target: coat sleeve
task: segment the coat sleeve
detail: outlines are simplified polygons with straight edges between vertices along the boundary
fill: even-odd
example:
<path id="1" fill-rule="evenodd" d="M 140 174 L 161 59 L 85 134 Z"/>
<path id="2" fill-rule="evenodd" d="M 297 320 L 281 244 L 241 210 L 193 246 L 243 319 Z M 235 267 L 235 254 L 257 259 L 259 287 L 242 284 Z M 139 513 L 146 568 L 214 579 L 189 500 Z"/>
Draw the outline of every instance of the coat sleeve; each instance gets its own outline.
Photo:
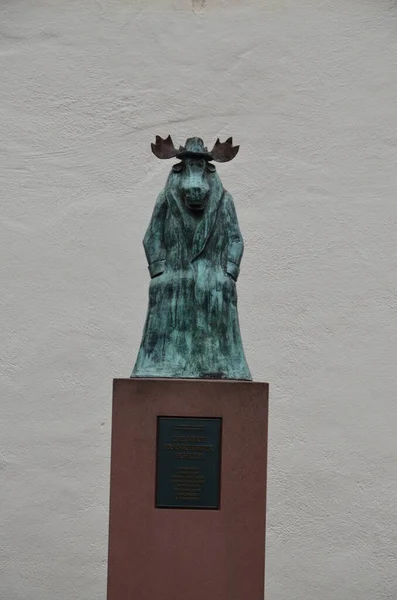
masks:
<path id="1" fill-rule="evenodd" d="M 240 265 L 244 250 L 244 244 L 238 222 L 233 200 L 230 194 L 226 193 L 226 206 L 228 241 L 227 260 L 226 271 L 236 282 L 238 278 L 240 269 Z"/>
<path id="2" fill-rule="evenodd" d="M 157 199 L 149 225 L 144 237 L 143 243 L 148 265 L 148 267 L 151 278 L 161 274 L 165 270 L 166 258 L 166 249 L 164 243 L 164 229 L 168 206 L 166 200 L 164 192 L 161 192 Z"/>

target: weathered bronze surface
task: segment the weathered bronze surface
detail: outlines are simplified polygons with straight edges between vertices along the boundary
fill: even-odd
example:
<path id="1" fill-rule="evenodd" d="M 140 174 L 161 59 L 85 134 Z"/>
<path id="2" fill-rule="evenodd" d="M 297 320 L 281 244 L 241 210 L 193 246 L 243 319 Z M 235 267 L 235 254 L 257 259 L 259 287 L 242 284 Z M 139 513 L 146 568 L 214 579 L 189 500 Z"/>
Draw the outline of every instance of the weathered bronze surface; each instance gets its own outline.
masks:
<path id="1" fill-rule="evenodd" d="M 220 504 L 221 423 L 222 418 L 158 417 L 157 429 L 156 508 L 187 508 L 218 509 Z"/>
<path id="2" fill-rule="evenodd" d="M 204 378 L 251 380 L 251 375 L 245 358 L 238 319 L 236 283 L 238 277 L 244 246 L 232 197 L 224 188 L 212 161 L 225 162 L 232 160 L 238 152 L 239 146 L 233 147 L 231 138 L 222 144 L 218 139 L 210 153 L 200 138 L 189 138 L 184 147 L 175 148 L 170 136 L 164 140 L 157 136 L 156 144 L 152 144 L 153 153 L 160 159 L 177 158 L 181 161 L 173 166 L 164 189 L 159 195 L 143 242 L 151 276 L 148 311 L 139 353 L 131 377 Z"/>

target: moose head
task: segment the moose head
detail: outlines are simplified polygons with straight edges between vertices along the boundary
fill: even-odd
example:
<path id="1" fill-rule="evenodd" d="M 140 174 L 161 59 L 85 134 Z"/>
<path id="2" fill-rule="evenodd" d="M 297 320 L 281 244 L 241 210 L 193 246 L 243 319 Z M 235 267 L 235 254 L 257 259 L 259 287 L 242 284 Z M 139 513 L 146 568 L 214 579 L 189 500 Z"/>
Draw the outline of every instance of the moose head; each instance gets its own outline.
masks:
<path id="1" fill-rule="evenodd" d="M 221 144 L 219 137 L 210 153 L 207 149 L 202 139 L 197 137 L 188 138 L 184 146 L 180 146 L 177 151 L 169 135 L 165 140 L 156 135 L 156 143 L 151 145 L 153 153 L 160 159 L 178 158 L 182 161 L 172 166 L 172 172 L 176 177 L 174 184 L 179 190 L 183 201 L 188 209 L 192 211 L 203 211 L 207 204 L 211 183 L 211 176 L 217 170 L 211 161 L 222 162 L 227 162 L 233 159 L 239 150 L 239 146 L 233 146 L 231 137 Z"/>

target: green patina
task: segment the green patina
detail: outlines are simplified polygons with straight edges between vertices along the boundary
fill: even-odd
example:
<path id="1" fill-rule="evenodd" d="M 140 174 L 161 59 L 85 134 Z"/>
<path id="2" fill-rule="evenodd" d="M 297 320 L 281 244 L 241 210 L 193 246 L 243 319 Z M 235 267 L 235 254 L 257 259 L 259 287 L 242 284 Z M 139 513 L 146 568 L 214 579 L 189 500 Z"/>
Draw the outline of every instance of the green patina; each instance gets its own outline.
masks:
<path id="1" fill-rule="evenodd" d="M 131 377 L 202 378 L 252 380 L 244 353 L 238 318 L 236 284 L 244 247 L 232 197 L 223 187 L 212 161 L 225 162 L 235 156 L 239 147 L 233 147 L 230 139 L 222 145 L 218 141 L 209 153 L 200 138 L 189 138 L 184 148 L 175 149 L 169 136 L 165 141 L 158 137 L 152 148 L 158 158 L 178 158 L 182 161 L 173 166 L 164 189 L 159 195 L 143 242 L 151 276 L 148 311 L 138 356 Z"/>

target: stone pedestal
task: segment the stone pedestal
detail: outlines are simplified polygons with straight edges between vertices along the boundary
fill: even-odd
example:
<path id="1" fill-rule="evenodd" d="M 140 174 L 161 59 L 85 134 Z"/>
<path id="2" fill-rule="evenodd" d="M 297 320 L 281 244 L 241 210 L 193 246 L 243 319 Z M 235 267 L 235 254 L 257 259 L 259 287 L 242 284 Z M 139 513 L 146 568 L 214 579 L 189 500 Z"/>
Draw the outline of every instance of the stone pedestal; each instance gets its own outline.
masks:
<path id="1" fill-rule="evenodd" d="M 262 383 L 227 381 L 154 379 L 116 379 L 114 383 L 112 437 L 108 585 L 108 600 L 263 600 L 265 532 L 268 405 L 268 384 Z"/>

